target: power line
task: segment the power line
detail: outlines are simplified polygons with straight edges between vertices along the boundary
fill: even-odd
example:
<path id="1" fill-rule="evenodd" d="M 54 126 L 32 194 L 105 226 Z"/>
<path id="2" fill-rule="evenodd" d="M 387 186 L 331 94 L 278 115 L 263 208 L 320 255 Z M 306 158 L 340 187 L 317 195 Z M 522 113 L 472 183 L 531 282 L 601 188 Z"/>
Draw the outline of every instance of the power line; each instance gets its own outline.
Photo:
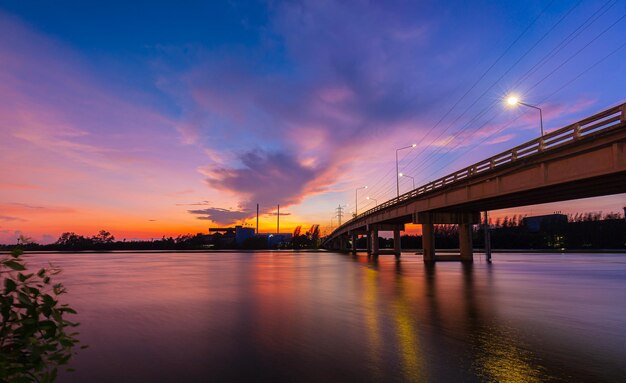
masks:
<path id="1" fill-rule="evenodd" d="M 546 101 L 581 77 L 613 55 L 615 54 L 626 46 L 626 41 L 625 41 L 609 53 L 568 81 L 549 95 L 540 101 L 542 103 Z M 520 114 L 512 120 L 504 125 L 491 135 L 486 137 L 475 145 L 460 153 L 451 161 L 427 175 L 428 178 L 433 176 L 442 170 L 452 165 L 461 156 L 470 152 L 478 147 L 489 139 L 503 131 L 509 127 L 518 120 L 524 114 Z M 484 123 L 483 126 L 490 122 L 499 115 L 496 115 Z M 389 188 L 385 193 L 385 195 L 389 193 L 392 188 Z M 453 148 L 451 150 L 456 148 L 461 144 L 459 143 Z"/>
<path id="2" fill-rule="evenodd" d="M 597 20 L 615 4 L 609 1 L 597 10 L 563 40 L 545 56 L 525 73 L 517 82 L 518 84 L 534 73 L 542 66 L 546 63 Z M 584 46 L 568 58 L 553 70 L 532 86 L 529 90 L 533 89 L 570 61 L 576 56 L 623 19 L 626 15 L 624 15 L 595 37 Z M 516 65 L 533 49 L 561 22 L 568 16 L 574 8 L 580 4 L 580 2 L 573 7 L 555 24 L 527 51 L 494 83 L 478 98 L 481 98 L 507 74 Z M 540 102 L 543 102 L 548 99 L 592 69 L 606 59 L 624 47 L 624 43 L 617 48 L 558 89 Z M 493 104 L 484 109 L 477 115 L 466 123 L 463 128 L 454 135 L 450 141 L 454 140 L 467 130 L 472 123 L 477 120 L 489 110 L 493 108 Z M 433 129 L 440 124 L 467 94 L 476 86 L 477 81 L 453 106 L 428 132 L 427 137 Z M 443 150 L 441 146 L 437 151 L 430 154 L 426 159 L 422 161 L 422 165 Z M 457 117 L 454 122 L 435 139 L 431 143 L 442 136 L 460 117 Z M 496 135 L 503 129 L 507 127 L 519 118 L 519 115 L 517 118 L 506 125 L 495 133 Z M 432 174 L 451 165 L 455 161 L 453 160 L 437 170 Z M 382 191 L 380 187 L 376 187 L 376 195 L 379 196 Z M 408 164 L 412 163 L 423 151 L 422 149 Z M 452 150 L 456 149 L 461 143 L 458 144 L 443 154 L 447 154 Z M 390 171 L 376 183 L 378 184 L 389 175 Z M 476 102 L 476 101 L 462 113 L 462 117 Z M 483 75 L 479 80 L 480 81 L 489 70 L 493 67 L 494 63 Z M 493 117 L 482 125 L 481 127 L 493 120 Z M 597 14 L 608 5 L 609 5 L 601 14 Z M 384 195 L 388 194 L 390 189 L 386 189 Z M 402 159 L 406 158 L 411 153 L 407 153 Z M 487 137 L 479 143 L 485 142 L 489 137 Z M 412 171 L 414 172 L 416 168 L 413 166 Z M 470 149 L 462 153 L 467 153 Z"/>
<path id="3" fill-rule="evenodd" d="M 541 39 L 534 44 L 524 55 L 517 60 L 515 64 L 506 71 L 487 91 L 489 90 L 507 74 L 521 59 L 533 49 L 570 13 L 579 3 L 573 7 L 554 25 L 543 35 Z M 553 74 L 556 70 L 562 66 L 567 62 L 577 55 L 594 41 L 605 33 L 624 17 L 623 16 L 598 35 L 582 48 L 546 76 L 532 87 L 530 88 L 532 89 L 547 78 Z M 466 131 L 469 126 L 470 125 L 466 124 L 466 128 L 461 129 L 454 135 L 450 141 L 457 138 L 462 133 Z M 422 161 L 422 165 L 428 160 L 441 151 L 443 147 L 441 147 L 429 156 L 426 160 Z M 598 11 L 596 13 L 586 20 L 582 25 L 586 24 Z M 482 110 L 481 114 L 485 112 L 489 107 Z M 415 174 L 416 167 L 414 167 L 412 171 Z M 478 98 L 482 98 L 486 92 L 485 92 Z M 444 154 L 448 153 L 452 150 L 448 150 Z M 579 27 L 577 30 L 581 28 Z M 521 80 L 517 82 L 521 82 Z M 470 123 L 472 122 L 470 119 Z"/>
<path id="4" fill-rule="evenodd" d="M 424 137 L 427 137 L 456 107 L 482 80 L 510 50 L 530 29 L 554 2 L 556 0 L 552 0 L 526 27 L 517 37 L 483 73 L 472 85 L 453 105 L 436 124 L 431 127 Z M 376 189 L 382 180 L 387 178 L 391 172 L 391 169 L 372 186 L 372 190 L 376 190 Z M 403 159 L 409 154 L 407 153 Z M 419 152 L 416 156 L 419 156 Z M 408 163 L 412 163 L 413 160 Z"/>
<path id="5" fill-rule="evenodd" d="M 495 81 L 479 96 L 475 98 L 474 102 L 467 107 L 455 120 L 451 122 L 445 130 L 441 132 L 433 142 L 440 138 L 446 132 L 476 104 L 515 67 L 522 60 L 532 51 L 564 20 L 580 3 L 580 1 L 572 6 L 549 30 L 544 33 L 542 37 L 538 40 L 528 49 Z M 461 128 L 460 132 L 464 132 L 474 120 L 473 118 L 470 122 L 464 125 L 465 129 Z M 456 139 L 460 133 L 458 133 L 451 138 Z M 417 157 L 415 157 L 407 166 L 411 164 Z M 488 108 L 484 108 L 482 114 Z"/>

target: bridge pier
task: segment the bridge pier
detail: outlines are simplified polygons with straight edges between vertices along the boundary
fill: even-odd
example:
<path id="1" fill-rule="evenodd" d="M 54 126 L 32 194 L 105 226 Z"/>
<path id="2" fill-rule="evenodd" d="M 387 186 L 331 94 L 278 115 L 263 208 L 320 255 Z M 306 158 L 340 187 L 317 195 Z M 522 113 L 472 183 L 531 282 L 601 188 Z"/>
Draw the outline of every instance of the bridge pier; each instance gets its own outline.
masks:
<path id="1" fill-rule="evenodd" d="M 472 232 L 472 225 L 475 223 L 480 223 L 480 212 L 419 212 L 414 215 L 413 221 L 422 225 L 423 258 L 424 262 L 432 262 L 436 261 L 435 251 L 434 224 L 454 224 L 458 225 L 460 254 L 460 260 L 466 262 L 473 262 Z"/>
<path id="2" fill-rule="evenodd" d="M 473 262 L 473 257 L 472 234 L 472 224 L 466 223 L 458 223 L 459 239 L 460 255 L 461 261 L 468 262 Z"/>
<path id="3" fill-rule="evenodd" d="M 400 258 L 401 254 L 401 241 L 400 230 L 400 226 L 396 226 L 393 231 L 394 235 L 394 254 L 396 258 Z"/>
<path id="4" fill-rule="evenodd" d="M 423 255 L 423 262 L 435 262 L 435 248 L 434 225 L 431 223 L 422 223 L 422 233 Z"/>
<path id="5" fill-rule="evenodd" d="M 375 257 L 378 257 L 379 253 L 379 247 L 378 230 L 377 228 L 373 228 L 369 231 L 369 235 L 371 242 L 371 255 Z"/>
<path id="6" fill-rule="evenodd" d="M 357 242 L 358 236 L 357 234 L 353 234 L 351 235 L 352 243 L 351 250 L 352 254 L 356 254 L 357 252 Z"/>
<path id="7" fill-rule="evenodd" d="M 367 255 L 370 256 L 372 252 L 372 244 L 371 240 L 372 236 L 370 232 L 371 231 L 367 231 L 365 235 L 366 237 Z"/>
<path id="8" fill-rule="evenodd" d="M 340 235 L 338 240 L 339 250 L 342 251 L 346 251 L 347 243 L 346 239 L 344 235 Z"/>

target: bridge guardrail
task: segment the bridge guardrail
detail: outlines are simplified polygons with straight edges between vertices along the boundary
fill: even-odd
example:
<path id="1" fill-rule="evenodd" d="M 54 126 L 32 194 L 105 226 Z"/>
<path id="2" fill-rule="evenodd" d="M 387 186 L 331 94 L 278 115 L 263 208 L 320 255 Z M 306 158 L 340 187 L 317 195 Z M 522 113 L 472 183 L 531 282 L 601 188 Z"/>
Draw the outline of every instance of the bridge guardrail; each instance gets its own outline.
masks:
<path id="1" fill-rule="evenodd" d="M 474 164 L 421 186 L 370 209 L 347 221 L 342 225 L 334 230 L 333 233 L 341 227 L 361 218 L 406 200 L 414 198 L 431 191 L 466 180 L 471 177 L 529 157 L 555 149 L 579 140 L 608 130 L 621 123 L 626 121 L 626 103 L 606 110 L 577 122 L 515 147 L 511 149 Z"/>

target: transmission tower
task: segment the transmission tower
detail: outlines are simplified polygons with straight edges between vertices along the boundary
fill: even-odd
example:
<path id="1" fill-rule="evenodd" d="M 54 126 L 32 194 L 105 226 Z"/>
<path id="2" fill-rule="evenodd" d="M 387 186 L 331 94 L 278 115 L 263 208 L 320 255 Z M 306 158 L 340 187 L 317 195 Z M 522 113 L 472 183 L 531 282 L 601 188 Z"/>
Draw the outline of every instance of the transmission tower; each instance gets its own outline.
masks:
<path id="1" fill-rule="evenodd" d="M 337 214 L 336 212 L 336 216 L 338 220 L 338 226 L 341 226 L 341 220 L 343 216 L 343 208 L 340 204 L 337 209 L 336 207 Z"/>

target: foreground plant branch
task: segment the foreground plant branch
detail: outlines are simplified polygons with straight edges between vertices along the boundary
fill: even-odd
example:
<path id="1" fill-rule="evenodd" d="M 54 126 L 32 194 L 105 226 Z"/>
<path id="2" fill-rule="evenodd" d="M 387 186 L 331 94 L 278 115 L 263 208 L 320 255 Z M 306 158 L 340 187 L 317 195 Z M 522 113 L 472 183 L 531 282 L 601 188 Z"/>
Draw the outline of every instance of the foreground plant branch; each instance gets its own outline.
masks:
<path id="1" fill-rule="evenodd" d="M 74 348 L 79 344 L 78 333 L 71 331 L 80 324 L 67 320 L 67 316 L 77 313 L 68 304 L 60 304 L 58 297 L 67 292 L 61 283 L 52 284 L 51 277 L 59 273 L 59 269 L 53 267 L 42 268 L 35 273 L 30 273 L 22 257 L 22 250 L 17 248 L 8 256 L 0 260 L 0 280 L 3 284 L 0 288 L 0 382 L 54 382 L 60 366 L 67 365 L 74 353 Z"/>

